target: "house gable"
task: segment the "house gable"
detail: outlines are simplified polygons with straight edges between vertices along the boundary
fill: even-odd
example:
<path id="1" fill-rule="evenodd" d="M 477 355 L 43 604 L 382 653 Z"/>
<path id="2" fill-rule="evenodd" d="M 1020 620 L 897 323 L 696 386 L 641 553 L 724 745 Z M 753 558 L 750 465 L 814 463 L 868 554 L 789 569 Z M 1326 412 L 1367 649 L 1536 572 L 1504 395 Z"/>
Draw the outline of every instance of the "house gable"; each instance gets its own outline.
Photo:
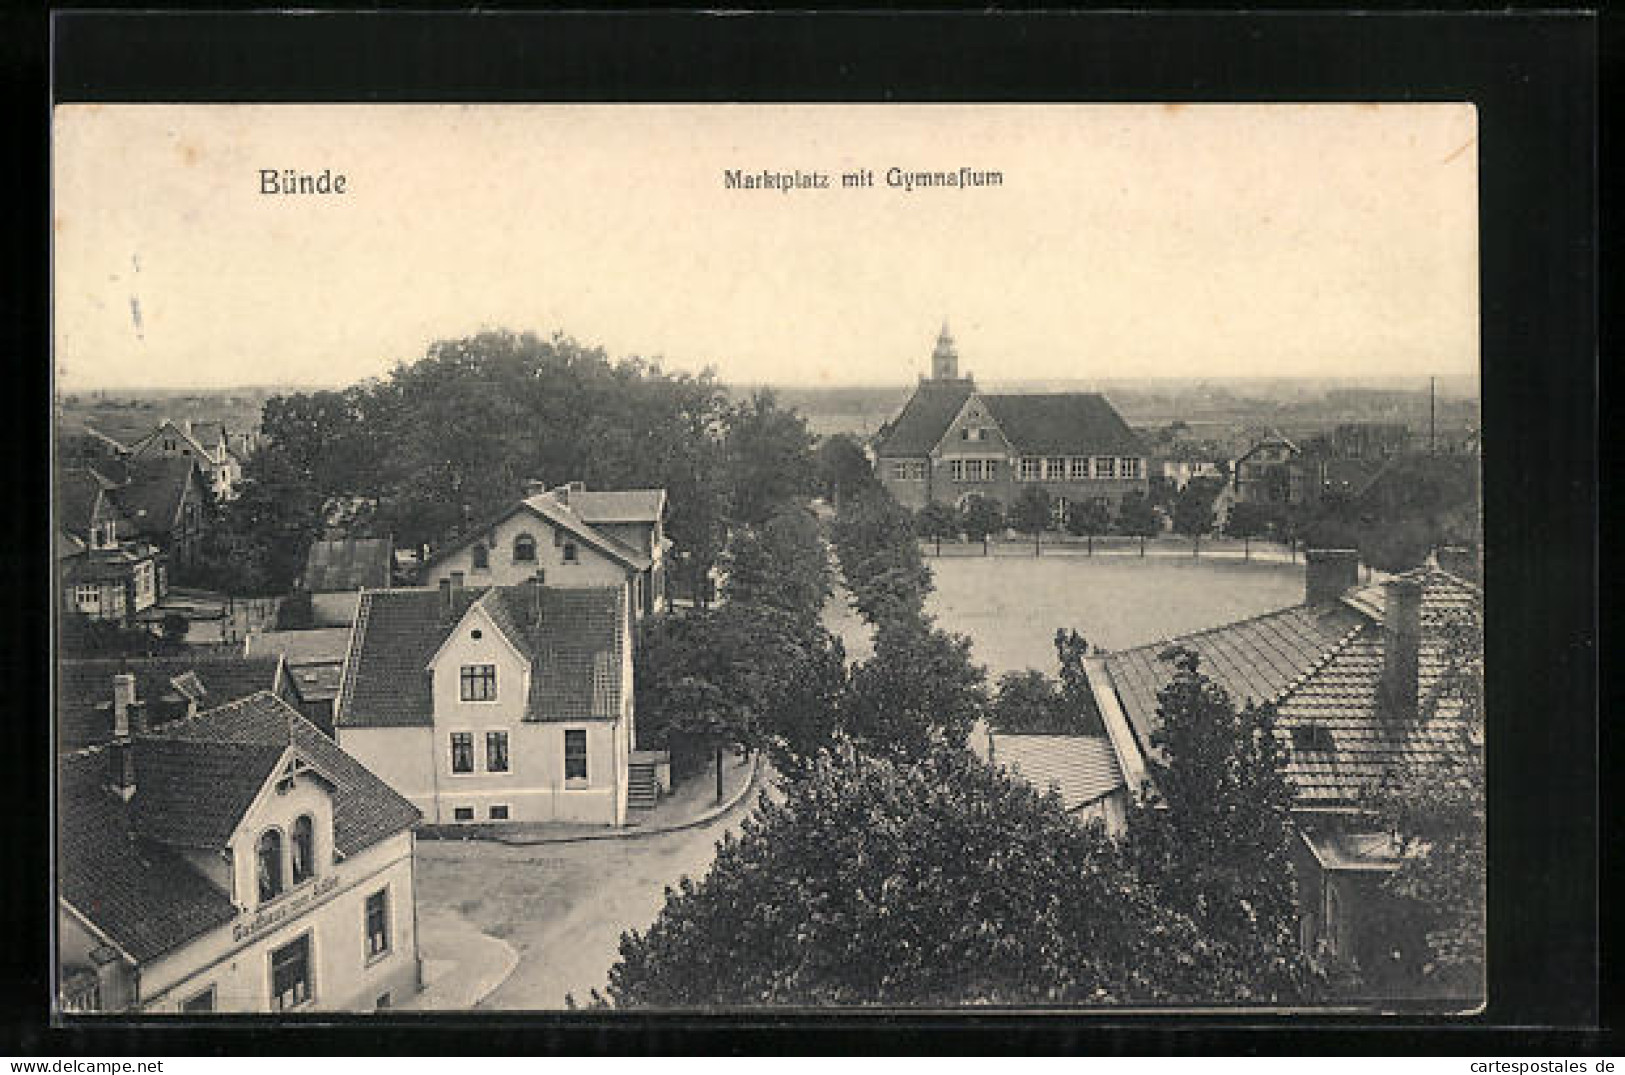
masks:
<path id="1" fill-rule="evenodd" d="M 990 454 L 1009 455 L 1012 449 L 1010 441 L 993 414 L 979 394 L 973 392 L 964 402 L 950 421 L 930 453 L 933 458 L 982 457 Z"/>

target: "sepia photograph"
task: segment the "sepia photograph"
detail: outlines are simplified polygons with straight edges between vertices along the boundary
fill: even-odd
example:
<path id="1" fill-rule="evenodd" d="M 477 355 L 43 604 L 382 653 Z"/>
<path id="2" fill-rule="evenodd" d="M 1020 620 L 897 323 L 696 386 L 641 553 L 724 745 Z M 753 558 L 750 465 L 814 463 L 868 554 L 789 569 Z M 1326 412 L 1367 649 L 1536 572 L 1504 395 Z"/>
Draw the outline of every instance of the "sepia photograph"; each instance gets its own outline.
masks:
<path id="1" fill-rule="evenodd" d="M 52 113 L 54 1010 L 57 1018 L 424 1012 L 967 1010 L 1471 1015 L 1488 1004 L 1485 737 L 1478 110 L 1470 101 L 1412 103 L 58 104 Z"/>

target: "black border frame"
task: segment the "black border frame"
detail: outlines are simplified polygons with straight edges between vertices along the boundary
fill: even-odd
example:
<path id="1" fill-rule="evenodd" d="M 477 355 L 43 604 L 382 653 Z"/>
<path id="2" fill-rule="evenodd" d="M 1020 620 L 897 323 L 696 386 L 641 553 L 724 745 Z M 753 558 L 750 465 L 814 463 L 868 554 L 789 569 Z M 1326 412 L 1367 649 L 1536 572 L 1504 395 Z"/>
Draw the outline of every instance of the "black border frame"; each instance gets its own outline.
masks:
<path id="1" fill-rule="evenodd" d="M 11 1050 L 61 1055 L 130 1052 L 179 1055 L 274 1046 L 278 1052 L 964 1052 L 1093 1051 L 1183 1054 L 1399 1051 L 1432 1054 L 1592 1051 L 1602 1045 L 1598 903 L 1598 455 L 1598 65 L 1605 21 L 1584 12 L 1419 13 L 963 12 L 710 15 L 698 12 L 545 13 L 348 12 L 290 18 L 259 14 L 82 11 L 29 12 L 0 34 L 10 104 L 32 137 L 34 228 L 9 235 L 24 316 L 5 319 L 17 384 L 10 474 L 30 506 L 48 504 L 49 282 L 48 146 L 50 101 L 571 101 L 1472 100 L 1479 106 L 1483 355 L 1491 826 L 1491 1003 L 1484 1015 L 1459 1019 L 1226 1016 L 1160 1019 L 963 1014 L 506 1015 L 361 1018 L 272 1033 L 274 1019 L 232 1019 L 228 1027 L 87 1020 L 68 1029 L 49 1027 L 48 908 L 27 885 L 4 885 L 3 922 L 16 942 L 1 949 Z M 49 757 L 43 630 L 50 597 L 36 566 L 49 562 L 39 518 L 9 518 L 16 624 L 4 657 L 9 682 L 35 685 L 14 721 L 4 834 L 42 853 L 24 877 L 42 877 L 48 864 L 47 777 L 36 759 Z"/>

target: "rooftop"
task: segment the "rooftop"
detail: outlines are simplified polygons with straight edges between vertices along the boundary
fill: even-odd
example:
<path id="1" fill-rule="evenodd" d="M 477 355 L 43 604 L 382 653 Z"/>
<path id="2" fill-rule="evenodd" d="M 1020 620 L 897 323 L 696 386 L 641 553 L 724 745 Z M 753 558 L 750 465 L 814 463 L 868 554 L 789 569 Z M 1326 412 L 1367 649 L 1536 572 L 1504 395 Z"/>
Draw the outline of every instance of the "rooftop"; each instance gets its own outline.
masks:
<path id="1" fill-rule="evenodd" d="M 1111 740 L 1103 736 L 992 733 L 990 741 L 992 763 L 1004 766 L 1042 791 L 1054 790 L 1060 795 L 1065 810 L 1076 811 L 1126 786 Z"/>
<path id="2" fill-rule="evenodd" d="M 309 551 L 301 581 L 304 589 L 312 593 L 334 593 L 369 588 L 386 588 L 390 585 L 393 559 L 393 543 L 391 539 L 353 537 L 315 541 Z"/>

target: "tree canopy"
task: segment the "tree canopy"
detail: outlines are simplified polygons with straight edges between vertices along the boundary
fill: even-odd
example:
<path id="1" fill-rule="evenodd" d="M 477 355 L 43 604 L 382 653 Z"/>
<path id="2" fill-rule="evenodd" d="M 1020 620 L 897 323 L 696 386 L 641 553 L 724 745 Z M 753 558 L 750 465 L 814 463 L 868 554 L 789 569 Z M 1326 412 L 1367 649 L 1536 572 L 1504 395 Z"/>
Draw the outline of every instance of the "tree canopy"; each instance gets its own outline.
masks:
<path id="1" fill-rule="evenodd" d="M 982 542 L 986 555 L 989 538 L 1005 528 L 1004 513 L 999 503 L 990 497 L 977 495 L 967 498 L 961 513 L 961 528 L 969 540 Z"/>
<path id="2" fill-rule="evenodd" d="M 1050 495 L 1042 486 L 1031 484 L 1024 486 L 1009 508 L 1007 519 L 1013 529 L 1033 536 L 1036 553 L 1040 545 L 1042 533 L 1052 525 L 1052 501 Z"/>

